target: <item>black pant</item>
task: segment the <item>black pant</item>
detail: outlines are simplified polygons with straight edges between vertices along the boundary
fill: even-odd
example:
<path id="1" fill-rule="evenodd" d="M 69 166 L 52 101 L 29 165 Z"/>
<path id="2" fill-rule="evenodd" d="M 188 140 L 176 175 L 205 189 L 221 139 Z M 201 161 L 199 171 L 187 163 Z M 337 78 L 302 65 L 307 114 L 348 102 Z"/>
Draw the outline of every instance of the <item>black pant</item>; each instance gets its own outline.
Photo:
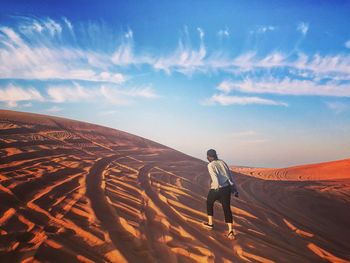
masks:
<path id="1" fill-rule="evenodd" d="M 224 213 L 226 223 L 232 223 L 233 218 L 232 217 L 232 213 L 230 208 L 230 204 L 231 194 L 230 186 L 226 186 L 218 189 L 210 189 L 210 190 L 207 197 L 207 214 L 212 217 L 214 212 L 213 209 L 215 201 L 219 200 L 221 202 Z"/>

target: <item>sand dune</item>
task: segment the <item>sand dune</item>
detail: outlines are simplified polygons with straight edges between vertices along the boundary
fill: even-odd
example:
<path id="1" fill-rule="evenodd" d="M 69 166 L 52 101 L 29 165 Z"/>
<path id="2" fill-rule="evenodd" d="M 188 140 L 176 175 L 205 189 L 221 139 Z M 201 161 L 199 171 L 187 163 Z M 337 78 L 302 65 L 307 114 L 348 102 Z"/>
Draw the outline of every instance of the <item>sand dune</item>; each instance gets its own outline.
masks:
<path id="1" fill-rule="evenodd" d="M 339 174 L 339 170 L 348 167 L 346 161 L 324 168 L 328 176 L 321 177 L 307 169 L 298 168 L 296 172 L 287 172 L 284 178 L 279 177 L 274 170 L 264 171 L 245 168 L 234 168 L 236 179 L 241 195 L 239 199 L 233 199 L 232 208 L 234 215 L 235 226 L 239 234 L 236 241 L 226 240 L 223 236 L 226 230 L 220 205 L 215 206 L 216 230 L 211 232 L 200 228 L 200 223 L 206 218 L 205 203 L 209 180 L 205 162 L 154 142 L 120 131 L 96 125 L 49 116 L 0 110 L 0 262 L 350 262 L 350 205 L 349 180 Z"/>
<path id="2" fill-rule="evenodd" d="M 296 166 L 285 168 L 260 168 L 238 167 L 232 167 L 235 172 L 244 174 L 267 180 L 282 180 L 297 181 L 320 180 L 329 180 L 346 179 L 350 179 L 350 159 L 344 159 L 335 161 L 320 163 Z"/>

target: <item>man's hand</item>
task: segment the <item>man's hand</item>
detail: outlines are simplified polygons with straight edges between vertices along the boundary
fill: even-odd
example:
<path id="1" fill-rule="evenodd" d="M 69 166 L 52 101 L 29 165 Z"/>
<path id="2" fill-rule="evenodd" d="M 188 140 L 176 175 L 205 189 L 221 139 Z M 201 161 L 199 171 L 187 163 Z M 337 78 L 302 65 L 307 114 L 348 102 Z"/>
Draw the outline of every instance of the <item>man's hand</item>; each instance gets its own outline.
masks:
<path id="1" fill-rule="evenodd" d="M 231 194 L 232 192 L 234 196 L 238 198 L 239 196 L 238 190 L 237 189 L 235 185 L 233 185 L 235 184 L 231 185 Z"/>

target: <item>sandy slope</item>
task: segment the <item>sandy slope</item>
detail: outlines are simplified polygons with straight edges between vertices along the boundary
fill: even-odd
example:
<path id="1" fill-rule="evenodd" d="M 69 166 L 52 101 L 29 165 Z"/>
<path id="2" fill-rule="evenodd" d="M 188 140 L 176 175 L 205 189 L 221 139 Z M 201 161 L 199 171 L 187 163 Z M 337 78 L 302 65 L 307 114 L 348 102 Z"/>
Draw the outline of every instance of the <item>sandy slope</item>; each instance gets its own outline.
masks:
<path id="1" fill-rule="evenodd" d="M 0 262 L 208 262 L 350 262 L 350 209 L 349 180 L 316 181 L 312 182 L 268 181 L 236 173 L 236 180 L 242 196 L 234 201 L 232 207 L 234 214 L 235 226 L 239 233 L 237 241 L 229 241 L 222 237 L 226 229 L 222 222 L 223 216 L 219 205 L 215 208 L 216 230 L 209 232 L 200 228 L 200 222 L 205 219 L 205 201 L 209 180 L 206 168 L 206 163 L 151 141 L 119 131 L 95 125 L 48 116 L 0 110 Z"/>
<path id="2" fill-rule="evenodd" d="M 293 181 L 322 180 L 331 180 L 346 179 L 350 179 L 350 159 L 346 159 L 334 161 L 321 163 L 296 166 L 285 168 L 260 168 L 238 167 L 232 167 L 235 172 L 244 174 L 267 180 L 288 180 Z"/>

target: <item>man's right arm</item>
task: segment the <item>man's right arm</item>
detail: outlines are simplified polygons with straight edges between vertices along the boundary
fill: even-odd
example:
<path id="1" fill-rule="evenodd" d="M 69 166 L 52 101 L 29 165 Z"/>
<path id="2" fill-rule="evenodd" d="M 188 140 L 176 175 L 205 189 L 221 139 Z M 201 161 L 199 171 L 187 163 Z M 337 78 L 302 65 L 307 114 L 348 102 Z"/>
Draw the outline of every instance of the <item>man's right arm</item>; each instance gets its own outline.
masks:
<path id="1" fill-rule="evenodd" d="M 226 168 L 228 172 L 228 174 L 230 181 L 229 179 L 231 186 L 233 194 L 234 192 L 235 197 L 239 197 L 239 193 L 237 187 L 237 186 L 234 181 L 233 174 L 233 173 L 227 164 L 225 163 Z"/>

